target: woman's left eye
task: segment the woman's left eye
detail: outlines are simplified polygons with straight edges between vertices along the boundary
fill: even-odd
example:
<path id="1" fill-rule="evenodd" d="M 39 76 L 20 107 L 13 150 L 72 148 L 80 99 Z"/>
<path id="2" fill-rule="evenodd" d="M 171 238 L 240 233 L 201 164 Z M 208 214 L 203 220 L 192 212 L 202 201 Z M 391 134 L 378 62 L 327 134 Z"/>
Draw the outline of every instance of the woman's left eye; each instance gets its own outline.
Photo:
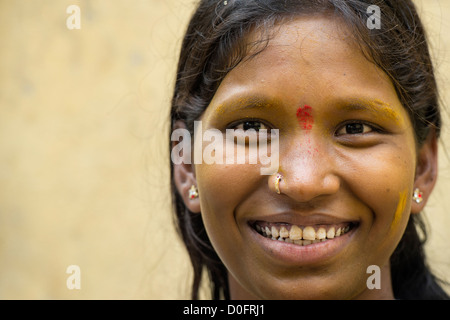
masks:
<path id="1" fill-rule="evenodd" d="M 244 121 L 235 126 L 235 129 L 240 129 L 246 131 L 250 129 L 254 129 L 256 131 L 263 129 L 269 130 L 269 127 L 264 124 L 260 121 L 252 120 L 247 120 L 249 121 Z"/>
<path id="2" fill-rule="evenodd" d="M 351 122 L 353 123 L 348 123 L 341 127 L 336 133 L 336 135 L 347 135 L 364 134 L 369 133 L 376 130 L 371 126 L 363 123 L 357 122 Z"/>

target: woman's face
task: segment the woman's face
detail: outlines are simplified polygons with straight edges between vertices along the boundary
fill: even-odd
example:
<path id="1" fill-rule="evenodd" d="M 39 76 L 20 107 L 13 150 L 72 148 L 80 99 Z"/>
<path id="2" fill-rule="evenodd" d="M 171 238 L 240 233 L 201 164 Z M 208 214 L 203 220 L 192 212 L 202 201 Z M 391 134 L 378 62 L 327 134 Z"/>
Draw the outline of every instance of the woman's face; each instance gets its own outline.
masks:
<path id="1" fill-rule="evenodd" d="M 201 119 L 203 130 L 216 128 L 225 134 L 226 129 L 279 129 L 279 151 L 280 195 L 275 190 L 276 175 L 261 175 L 260 164 L 196 164 L 195 171 L 200 197 L 201 212 L 209 238 L 228 271 L 232 298 L 299 299 L 330 298 L 392 298 L 390 279 L 389 259 L 404 232 L 410 213 L 416 163 L 416 151 L 412 125 L 387 75 L 365 58 L 357 46 L 352 43 L 342 24 L 334 20 L 316 17 L 297 19 L 281 26 L 265 50 L 254 57 L 243 61 L 226 76 Z M 372 265 L 380 267 L 381 289 L 368 290 L 367 281 L 373 274 Z M 250 146 L 231 142 L 236 150 Z M 317 242 L 307 241 L 311 236 L 325 240 Z"/>

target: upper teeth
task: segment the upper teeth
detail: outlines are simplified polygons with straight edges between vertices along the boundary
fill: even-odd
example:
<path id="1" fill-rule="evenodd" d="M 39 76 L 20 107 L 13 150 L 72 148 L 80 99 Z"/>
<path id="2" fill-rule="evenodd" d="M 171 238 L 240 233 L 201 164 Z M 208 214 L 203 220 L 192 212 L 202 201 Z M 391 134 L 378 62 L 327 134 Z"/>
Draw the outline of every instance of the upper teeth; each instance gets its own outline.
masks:
<path id="1" fill-rule="evenodd" d="M 271 224 L 263 222 L 258 222 L 254 225 L 257 231 L 264 236 L 274 240 L 278 240 L 301 245 L 308 245 L 341 236 L 350 230 L 350 224 L 333 225 L 316 227 L 312 226 L 302 226 L 283 224 Z"/>

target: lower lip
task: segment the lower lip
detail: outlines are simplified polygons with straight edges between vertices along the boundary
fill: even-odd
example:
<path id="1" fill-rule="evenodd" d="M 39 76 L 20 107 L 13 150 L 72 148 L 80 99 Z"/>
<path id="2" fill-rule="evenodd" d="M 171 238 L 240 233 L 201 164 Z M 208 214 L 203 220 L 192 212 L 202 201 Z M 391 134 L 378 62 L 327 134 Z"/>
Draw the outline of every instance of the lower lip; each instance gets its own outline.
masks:
<path id="1" fill-rule="evenodd" d="M 311 244 L 306 246 L 302 246 L 281 241 L 269 239 L 261 235 L 249 225 L 251 240 L 259 246 L 268 258 L 273 260 L 276 263 L 280 263 L 284 265 L 292 265 L 297 266 L 319 264 L 336 257 L 349 245 L 349 244 L 359 226 L 356 226 L 344 235 L 322 242 Z"/>

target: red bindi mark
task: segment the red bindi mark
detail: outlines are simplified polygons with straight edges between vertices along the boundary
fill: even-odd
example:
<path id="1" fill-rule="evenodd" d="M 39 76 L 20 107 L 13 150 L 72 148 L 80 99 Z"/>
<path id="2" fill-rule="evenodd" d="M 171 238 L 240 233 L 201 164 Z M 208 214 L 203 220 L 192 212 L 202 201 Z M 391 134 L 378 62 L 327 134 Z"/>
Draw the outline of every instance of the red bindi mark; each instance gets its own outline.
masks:
<path id="1" fill-rule="evenodd" d="M 306 131 L 305 133 L 308 134 L 308 139 L 306 140 L 306 144 L 302 146 L 302 148 L 306 148 L 307 153 L 310 155 L 314 154 L 318 154 L 319 152 L 317 148 L 313 147 L 310 136 L 309 135 L 310 132 L 313 127 L 314 121 L 312 114 L 312 107 L 311 107 L 307 105 L 298 108 L 296 113 L 297 119 L 300 125 L 300 127 Z"/>
<path id="2" fill-rule="evenodd" d="M 313 125 L 314 121 L 312 114 L 312 109 L 310 106 L 306 105 L 303 107 L 299 107 L 296 114 L 300 125 L 304 130 L 311 130 Z"/>

